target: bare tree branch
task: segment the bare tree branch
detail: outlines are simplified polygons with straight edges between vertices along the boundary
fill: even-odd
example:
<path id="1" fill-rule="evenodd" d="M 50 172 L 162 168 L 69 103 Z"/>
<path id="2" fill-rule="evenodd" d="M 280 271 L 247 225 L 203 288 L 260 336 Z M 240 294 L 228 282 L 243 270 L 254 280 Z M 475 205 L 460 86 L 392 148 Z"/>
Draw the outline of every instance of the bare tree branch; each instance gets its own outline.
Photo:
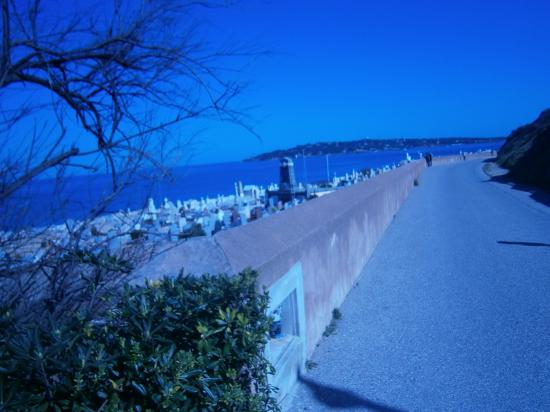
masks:
<path id="1" fill-rule="evenodd" d="M 25 189 L 35 179 L 45 177 L 52 179 L 58 215 L 64 218 L 65 225 L 42 228 L 20 228 L 0 232 L 0 305 L 16 306 L 21 316 L 44 311 L 53 315 L 83 307 L 89 310 L 100 305 L 100 293 L 124 280 L 129 272 L 128 261 L 138 262 L 154 253 L 155 245 L 131 241 L 112 261 L 108 244 L 116 236 L 129 238 L 143 211 L 127 212 L 121 219 L 121 231 L 104 235 L 94 226 L 116 198 L 149 166 L 154 172 L 147 171 L 153 178 L 170 174 L 165 161 L 170 151 L 184 152 L 189 146 L 176 146 L 175 125 L 197 119 L 213 119 L 232 122 L 255 134 L 254 130 L 234 104 L 245 85 L 227 77 L 236 74 L 229 59 L 248 59 L 259 53 L 241 48 L 215 48 L 201 38 L 201 29 L 192 11 L 225 6 L 227 1 L 160 0 L 99 2 L 96 8 L 87 10 L 72 9 L 69 3 L 60 2 L 66 7 L 54 12 L 37 0 L 0 0 L 1 18 L 0 103 L 0 204 L 14 216 L 23 215 Z M 74 168 L 87 171 L 100 171 L 109 175 L 111 187 L 93 204 L 82 205 L 88 215 L 75 223 L 65 216 L 63 192 L 67 184 L 67 174 Z"/>
<path id="2" fill-rule="evenodd" d="M 59 154 L 53 158 L 45 161 L 39 165 L 31 169 L 22 176 L 12 183 L 6 187 L 2 187 L 0 193 L 0 200 L 7 198 L 33 178 L 37 176 L 44 171 L 54 166 L 58 165 L 71 157 L 76 156 L 79 151 L 77 148 L 73 148 L 70 150 Z"/>

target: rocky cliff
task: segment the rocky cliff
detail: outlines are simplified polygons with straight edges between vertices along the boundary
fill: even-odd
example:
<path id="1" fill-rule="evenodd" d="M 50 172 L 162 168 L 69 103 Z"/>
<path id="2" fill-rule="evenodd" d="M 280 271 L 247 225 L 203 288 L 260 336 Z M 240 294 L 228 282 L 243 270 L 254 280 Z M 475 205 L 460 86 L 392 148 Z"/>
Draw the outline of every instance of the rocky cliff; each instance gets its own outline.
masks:
<path id="1" fill-rule="evenodd" d="M 497 162 L 500 166 L 509 169 L 509 177 L 518 182 L 538 186 L 550 191 L 550 108 L 541 113 L 539 117 L 533 122 L 527 125 L 521 127 L 512 132 L 498 153 Z"/>

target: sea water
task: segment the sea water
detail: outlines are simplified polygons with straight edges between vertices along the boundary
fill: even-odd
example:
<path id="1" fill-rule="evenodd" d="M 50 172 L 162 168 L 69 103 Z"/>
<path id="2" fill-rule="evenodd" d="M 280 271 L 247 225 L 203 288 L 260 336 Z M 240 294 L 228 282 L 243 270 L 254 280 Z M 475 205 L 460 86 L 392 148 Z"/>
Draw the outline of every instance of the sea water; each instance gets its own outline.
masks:
<path id="1" fill-rule="evenodd" d="M 170 176 L 161 179 L 147 179 L 149 171 L 142 171 L 136 181 L 124 190 L 100 212 L 111 213 L 121 210 L 131 210 L 142 209 L 145 205 L 148 197 L 152 197 L 158 206 L 165 197 L 175 203 L 179 198 L 181 201 L 234 194 L 234 183 L 241 181 L 243 185 L 252 184 L 265 187 L 272 183 L 278 183 L 279 175 L 279 160 L 274 160 L 261 161 L 235 162 L 183 166 L 171 168 Z M 36 179 L 24 189 L 20 190 L 1 211 L 0 227 L 5 230 L 23 225 L 38 226 L 61 222 L 68 219 L 77 220 L 87 216 L 91 208 L 110 192 L 111 185 L 110 176 L 100 174 L 66 177 L 61 188 L 53 179 Z M 298 157 L 294 159 L 296 180 L 305 184 L 323 181 L 357 171 L 396 164 L 405 159 L 407 151 L 415 160 L 422 153 L 430 152 L 435 156 L 457 154 L 461 151 L 474 152 L 481 150 L 498 150 L 502 142 L 480 144 L 424 147 L 407 150 L 394 150 L 344 154 Z"/>

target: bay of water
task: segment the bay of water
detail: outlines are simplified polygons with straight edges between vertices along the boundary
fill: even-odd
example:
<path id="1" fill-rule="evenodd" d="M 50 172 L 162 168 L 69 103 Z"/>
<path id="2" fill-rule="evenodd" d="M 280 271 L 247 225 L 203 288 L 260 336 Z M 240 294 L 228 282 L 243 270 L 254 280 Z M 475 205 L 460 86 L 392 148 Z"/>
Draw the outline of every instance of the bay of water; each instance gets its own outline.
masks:
<path id="1" fill-rule="evenodd" d="M 234 194 L 234 182 L 267 186 L 271 183 L 277 183 L 279 178 L 279 160 L 234 162 L 185 166 L 171 168 L 171 177 L 154 183 L 140 178 L 112 202 L 105 212 L 110 213 L 122 210 L 143 208 L 148 197 L 152 197 L 158 206 L 165 197 L 172 201 L 196 199 Z M 91 207 L 104 195 L 108 194 L 110 179 L 107 175 L 80 175 L 66 178 L 61 193 L 54 193 L 55 181 L 50 179 L 34 180 L 26 189 L 19 191 L 1 211 L 0 225 L 4 230 L 24 225 L 38 226 L 60 222 L 66 219 L 80 219 L 87 216 Z M 405 159 L 406 149 L 352 154 L 334 154 L 328 156 L 328 174 L 330 178 L 369 168 L 378 168 L 388 165 L 396 164 Z M 294 159 L 297 182 L 314 183 L 327 179 L 327 156 L 308 156 Z M 498 150 L 503 142 L 481 144 L 415 148 L 408 151 L 413 158 L 418 158 L 420 152 L 425 153 L 430 152 L 435 156 L 457 154 L 461 151 Z"/>

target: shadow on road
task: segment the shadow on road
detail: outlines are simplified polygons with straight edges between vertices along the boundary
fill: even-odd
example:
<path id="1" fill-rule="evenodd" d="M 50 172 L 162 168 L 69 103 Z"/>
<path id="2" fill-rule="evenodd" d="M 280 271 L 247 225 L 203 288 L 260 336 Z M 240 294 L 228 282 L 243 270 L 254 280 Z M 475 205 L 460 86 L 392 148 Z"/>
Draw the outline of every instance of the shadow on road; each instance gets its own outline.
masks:
<path id="1" fill-rule="evenodd" d="M 540 247 L 550 247 L 550 244 L 546 243 L 534 242 L 529 242 L 511 241 L 497 241 L 498 244 L 515 245 L 529 246 Z"/>
<path id="2" fill-rule="evenodd" d="M 512 189 L 529 193 L 530 197 L 534 200 L 550 208 L 550 193 L 542 189 L 535 187 L 519 183 L 513 180 L 505 174 L 500 176 L 489 176 L 489 181 L 505 184 L 509 185 Z"/>
<path id="3" fill-rule="evenodd" d="M 379 403 L 375 402 L 354 393 L 354 392 L 327 385 L 324 385 L 300 375 L 299 381 L 306 385 L 310 390 L 318 401 L 332 408 L 344 409 L 349 408 L 363 408 L 367 410 L 379 412 L 403 412 L 403 410 L 395 408 Z"/>

